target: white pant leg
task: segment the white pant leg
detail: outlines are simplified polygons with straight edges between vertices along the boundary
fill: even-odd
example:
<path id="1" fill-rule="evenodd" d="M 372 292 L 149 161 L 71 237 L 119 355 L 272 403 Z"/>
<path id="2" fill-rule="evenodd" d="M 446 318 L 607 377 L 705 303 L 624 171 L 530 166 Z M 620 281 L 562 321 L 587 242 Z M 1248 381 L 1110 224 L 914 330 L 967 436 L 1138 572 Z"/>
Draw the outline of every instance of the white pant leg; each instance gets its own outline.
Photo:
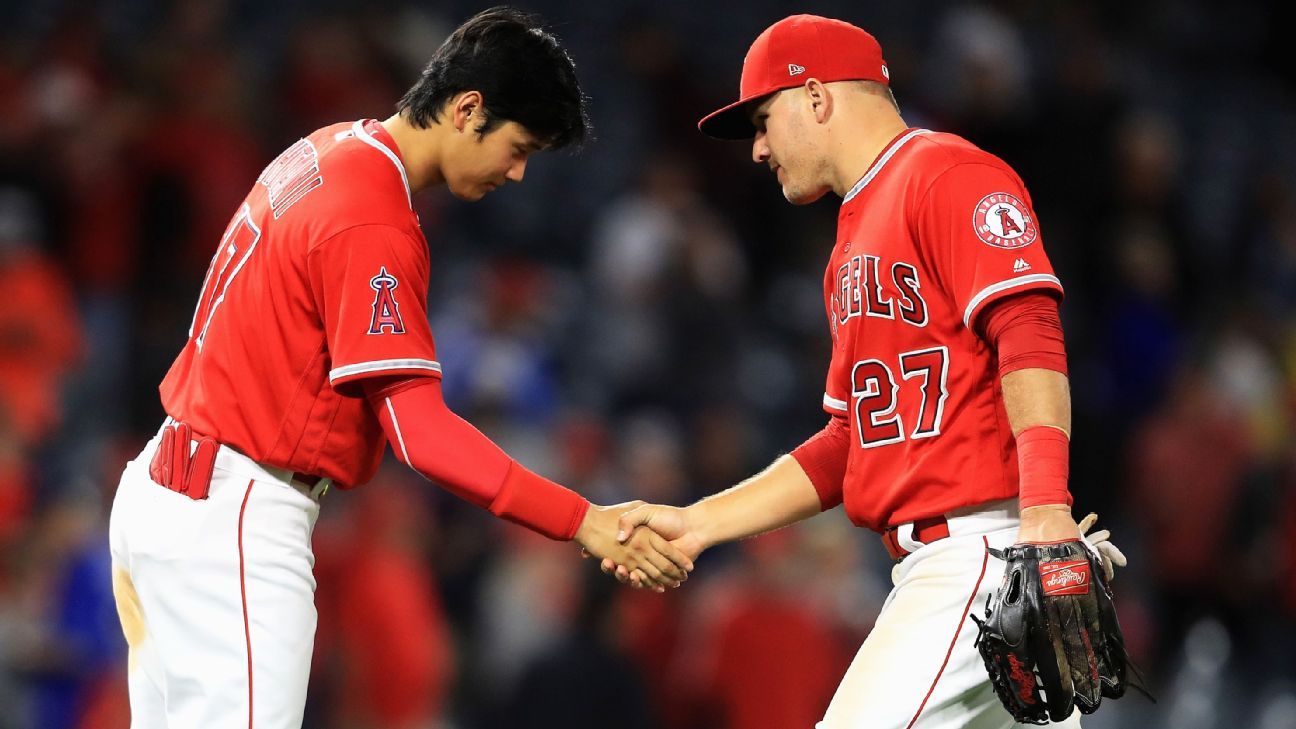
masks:
<path id="1" fill-rule="evenodd" d="M 983 534 L 955 535 L 923 547 L 898 564 L 893 572 L 894 586 L 877 621 L 843 679 L 818 729 L 1010 729 L 1017 726 L 995 695 L 982 660 L 974 645 L 976 626 L 968 617 L 969 613 L 983 614 L 987 598 L 1000 584 L 1004 564 L 986 554 L 986 544 L 998 548 L 1007 546 L 1016 538 L 1016 527 Z M 1078 713 L 1057 726 L 1079 728 Z"/>
<path id="2" fill-rule="evenodd" d="M 155 638 L 149 635 L 139 598 L 128 568 L 129 560 L 125 542 L 125 531 L 122 524 L 126 514 L 132 511 L 131 505 L 124 503 L 136 492 L 127 482 L 138 478 L 139 470 L 133 462 L 128 465 L 121 478 L 111 511 L 109 537 L 112 560 L 113 589 L 119 617 L 128 645 L 128 687 L 132 729 L 166 729 L 164 673 Z"/>
<path id="3" fill-rule="evenodd" d="M 249 477 L 246 469 L 236 472 L 220 467 L 228 458 L 222 448 L 207 499 L 198 502 L 153 483 L 146 472 L 154 442 L 125 471 L 113 508 L 111 535 L 115 563 L 127 573 L 138 599 L 141 620 L 129 683 L 134 727 L 184 729 L 254 724 L 258 729 L 300 728 L 316 622 L 310 538 L 319 505 L 281 480 Z"/>

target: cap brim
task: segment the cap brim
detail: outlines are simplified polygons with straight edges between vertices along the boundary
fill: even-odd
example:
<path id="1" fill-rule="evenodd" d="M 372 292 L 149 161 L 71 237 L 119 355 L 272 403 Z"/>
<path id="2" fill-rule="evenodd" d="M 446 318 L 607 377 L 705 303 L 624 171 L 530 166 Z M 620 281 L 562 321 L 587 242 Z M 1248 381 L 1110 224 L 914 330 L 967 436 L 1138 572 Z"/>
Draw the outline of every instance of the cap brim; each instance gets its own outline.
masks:
<path id="1" fill-rule="evenodd" d="M 725 140 L 740 140 L 754 138 L 756 130 L 749 117 L 749 107 L 760 100 L 764 95 L 737 101 L 707 115 L 698 122 L 698 129 L 704 134 L 713 138 Z"/>

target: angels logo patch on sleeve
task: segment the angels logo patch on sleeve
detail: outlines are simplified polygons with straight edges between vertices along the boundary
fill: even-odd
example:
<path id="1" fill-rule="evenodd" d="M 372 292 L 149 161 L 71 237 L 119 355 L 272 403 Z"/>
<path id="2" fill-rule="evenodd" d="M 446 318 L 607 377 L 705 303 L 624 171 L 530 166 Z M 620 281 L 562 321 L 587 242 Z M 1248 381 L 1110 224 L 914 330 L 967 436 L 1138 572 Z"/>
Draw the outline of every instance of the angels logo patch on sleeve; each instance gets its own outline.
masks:
<path id="1" fill-rule="evenodd" d="M 1038 238 L 1038 228 L 1029 208 L 1019 198 L 1007 193 L 993 193 L 981 199 L 975 207 L 973 218 L 974 231 L 980 240 L 990 246 L 1009 250 L 1022 248 L 1031 244 Z"/>
<path id="2" fill-rule="evenodd" d="M 380 267 L 379 273 L 370 279 L 370 285 L 375 291 L 375 298 L 372 306 L 373 312 L 368 333 L 373 334 L 389 333 L 394 334 L 404 334 L 405 328 L 400 313 L 399 306 L 395 299 L 393 292 L 399 285 L 399 281 L 395 277 L 388 273 L 385 267 Z"/>

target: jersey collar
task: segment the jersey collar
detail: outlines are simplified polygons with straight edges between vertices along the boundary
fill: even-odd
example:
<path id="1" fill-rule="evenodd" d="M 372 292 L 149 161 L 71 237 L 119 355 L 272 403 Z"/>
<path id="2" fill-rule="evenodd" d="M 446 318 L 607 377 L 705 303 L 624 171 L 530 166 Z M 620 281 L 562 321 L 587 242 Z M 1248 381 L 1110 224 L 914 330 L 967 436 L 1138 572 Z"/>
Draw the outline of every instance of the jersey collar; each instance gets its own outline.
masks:
<path id="1" fill-rule="evenodd" d="M 367 120 L 359 120 L 353 123 L 353 131 L 359 140 L 379 150 L 389 159 L 399 172 L 407 194 L 407 198 L 412 210 L 412 194 L 405 169 L 397 153 L 394 149 L 395 145 L 389 134 L 378 123 L 374 121 L 375 129 L 373 133 L 366 129 Z"/>
<path id="2" fill-rule="evenodd" d="M 915 128 L 903 132 L 886 147 L 873 163 L 864 175 L 848 192 L 843 198 L 842 206 L 849 202 L 871 182 L 892 157 L 905 145 L 915 137 L 930 133 L 930 130 Z"/>

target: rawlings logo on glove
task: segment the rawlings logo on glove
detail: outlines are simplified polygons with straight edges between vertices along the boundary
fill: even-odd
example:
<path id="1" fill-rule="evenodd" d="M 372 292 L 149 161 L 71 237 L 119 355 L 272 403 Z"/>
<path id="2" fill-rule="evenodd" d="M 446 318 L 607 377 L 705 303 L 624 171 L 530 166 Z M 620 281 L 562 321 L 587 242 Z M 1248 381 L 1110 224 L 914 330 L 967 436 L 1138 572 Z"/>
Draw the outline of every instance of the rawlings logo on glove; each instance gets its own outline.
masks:
<path id="1" fill-rule="evenodd" d="M 1067 595 L 1082 595 L 1088 592 L 1089 574 L 1089 564 L 1084 561 L 1077 561 L 1044 565 L 1039 569 L 1044 596 Z"/>

